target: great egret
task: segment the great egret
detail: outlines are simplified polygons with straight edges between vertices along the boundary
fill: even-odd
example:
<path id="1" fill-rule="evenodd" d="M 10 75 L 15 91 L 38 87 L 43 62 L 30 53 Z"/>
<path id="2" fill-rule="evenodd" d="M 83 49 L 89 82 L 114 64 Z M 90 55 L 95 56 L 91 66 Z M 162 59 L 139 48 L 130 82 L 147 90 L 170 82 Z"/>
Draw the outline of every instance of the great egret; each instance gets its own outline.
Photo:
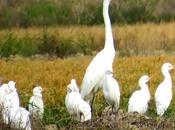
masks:
<path id="1" fill-rule="evenodd" d="M 43 90 L 41 86 L 38 86 L 34 88 L 33 91 L 33 96 L 30 98 L 28 108 L 29 108 L 29 112 L 32 113 L 30 114 L 37 118 L 42 119 L 43 117 L 44 109 L 44 105 L 42 97 L 42 94 Z"/>
<path id="2" fill-rule="evenodd" d="M 65 100 L 65 104 L 68 111 L 72 116 L 73 114 L 74 119 L 78 120 L 82 122 L 86 121 L 91 119 L 91 109 L 89 104 L 82 99 L 77 85 L 75 79 L 72 79 L 70 84 L 67 87 L 67 94 Z"/>
<path id="3" fill-rule="evenodd" d="M 157 114 L 160 116 L 162 116 L 167 109 L 170 104 L 170 103 L 172 99 L 172 81 L 171 76 L 169 72 L 170 70 L 174 68 L 175 67 L 171 64 L 169 63 L 165 63 L 162 65 L 162 69 L 161 70 L 164 77 L 164 79 L 159 85 L 155 93 L 155 99 Z"/>
<path id="4" fill-rule="evenodd" d="M 106 71 L 104 78 L 104 82 L 103 89 L 104 96 L 106 100 L 107 103 L 112 106 L 112 110 L 113 112 L 117 112 L 119 107 L 120 97 L 120 91 L 118 82 L 114 79 L 113 74 L 111 71 Z"/>
<path id="5" fill-rule="evenodd" d="M 108 11 L 109 5 L 111 0 L 104 0 L 103 3 L 103 13 L 105 28 L 105 43 L 104 47 L 93 59 L 87 68 L 82 82 L 81 89 L 81 97 L 86 101 L 90 103 L 92 108 L 95 93 L 100 89 L 98 88 L 102 88 L 103 84 L 103 77 L 105 73 L 105 72 L 108 68 L 112 73 L 113 69 L 112 66 L 114 58 L 115 58 L 115 51 L 113 39 L 111 25 Z"/>
<path id="6" fill-rule="evenodd" d="M 148 103 L 150 99 L 150 94 L 147 83 L 148 82 L 150 78 L 146 75 L 143 75 L 139 80 L 139 85 L 141 89 L 140 90 L 136 90 L 132 95 L 129 100 L 128 108 L 128 112 L 133 112 L 135 111 L 139 113 L 143 114 L 147 111 L 148 107 Z"/>

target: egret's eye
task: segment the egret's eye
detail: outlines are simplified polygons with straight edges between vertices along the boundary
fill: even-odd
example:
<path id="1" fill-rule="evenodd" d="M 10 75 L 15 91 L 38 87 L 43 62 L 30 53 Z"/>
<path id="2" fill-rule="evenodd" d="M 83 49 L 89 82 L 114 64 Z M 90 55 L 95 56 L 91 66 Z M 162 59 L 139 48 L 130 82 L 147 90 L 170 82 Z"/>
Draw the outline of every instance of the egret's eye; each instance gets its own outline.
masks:
<path id="1" fill-rule="evenodd" d="M 68 88 L 68 92 L 71 93 L 72 91 L 72 89 Z"/>

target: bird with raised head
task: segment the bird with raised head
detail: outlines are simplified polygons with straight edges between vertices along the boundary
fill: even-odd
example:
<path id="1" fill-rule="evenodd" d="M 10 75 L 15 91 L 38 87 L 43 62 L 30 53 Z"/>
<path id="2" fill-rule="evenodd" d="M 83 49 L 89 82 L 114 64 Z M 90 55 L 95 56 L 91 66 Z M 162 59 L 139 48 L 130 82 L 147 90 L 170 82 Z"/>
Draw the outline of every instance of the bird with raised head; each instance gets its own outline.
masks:
<path id="1" fill-rule="evenodd" d="M 164 79 L 159 85 L 157 88 L 156 92 L 155 93 L 155 99 L 157 114 L 160 116 L 162 116 L 169 106 L 172 99 L 172 81 L 171 76 L 169 71 L 173 69 L 175 67 L 172 64 L 168 63 L 164 63 L 162 66 L 161 70 L 164 77 Z"/>
<path id="2" fill-rule="evenodd" d="M 104 96 L 106 100 L 106 101 L 112 108 L 112 112 L 115 113 L 117 112 L 119 108 L 120 98 L 120 90 L 119 85 L 117 81 L 113 76 L 113 73 L 110 71 L 106 71 L 104 77 L 104 81 L 103 90 Z"/>
<path id="3" fill-rule="evenodd" d="M 103 14 L 105 29 L 105 43 L 104 47 L 93 59 L 87 68 L 85 73 L 84 76 L 81 87 L 81 97 L 86 101 L 90 103 L 92 109 L 93 102 L 95 95 L 95 94 L 103 85 L 103 77 L 107 69 L 109 69 L 112 73 L 113 71 L 113 63 L 115 56 L 115 51 L 113 38 L 111 24 L 109 15 L 108 11 L 109 9 L 109 5 L 111 0 L 103 0 Z"/>
<path id="4" fill-rule="evenodd" d="M 137 112 L 143 114 L 148 110 L 148 103 L 150 100 L 150 94 L 147 83 L 150 79 L 151 78 L 147 75 L 143 75 L 139 80 L 139 82 L 140 90 L 136 90 L 131 96 L 129 100 L 128 107 L 128 112 Z"/>

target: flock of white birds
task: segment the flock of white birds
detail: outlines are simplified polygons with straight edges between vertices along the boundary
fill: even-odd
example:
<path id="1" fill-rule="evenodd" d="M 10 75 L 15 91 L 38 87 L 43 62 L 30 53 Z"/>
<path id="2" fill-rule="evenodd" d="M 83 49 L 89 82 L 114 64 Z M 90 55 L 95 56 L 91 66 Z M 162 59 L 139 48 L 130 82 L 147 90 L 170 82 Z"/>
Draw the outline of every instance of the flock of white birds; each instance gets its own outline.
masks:
<path id="1" fill-rule="evenodd" d="M 94 98 L 99 89 L 103 89 L 104 96 L 107 102 L 112 108 L 113 113 L 118 111 L 120 104 L 120 89 L 119 85 L 117 81 L 113 76 L 113 63 L 115 56 L 115 51 L 113 39 L 112 32 L 111 24 L 108 11 L 109 9 L 110 0 L 103 0 L 103 13 L 105 28 L 105 45 L 103 49 L 95 56 L 87 68 L 83 79 L 80 92 L 75 79 L 72 79 L 70 83 L 67 87 L 67 94 L 65 98 L 65 104 L 68 111 L 73 117 L 75 119 L 82 122 L 92 119 L 92 111 Z M 16 84 L 14 81 L 10 81 L 6 84 L 2 84 L 0 87 L 0 106 L 2 118 L 5 124 L 9 124 L 12 128 L 30 130 L 32 129 L 30 115 L 32 115 L 42 120 L 44 111 L 44 106 L 42 98 L 42 93 L 43 89 L 39 86 L 35 87 L 33 90 L 33 96 L 30 98 L 28 107 L 29 111 L 22 107 L 20 105 L 19 97 L 16 88 Z M 169 71 L 175 67 L 169 63 L 164 63 L 162 66 L 162 72 L 164 79 L 160 84 L 157 89 L 155 93 L 155 99 L 157 114 L 160 116 L 162 116 L 169 106 L 172 99 L 172 80 Z M 131 96 L 129 100 L 128 107 L 128 112 L 137 112 L 143 114 L 148 110 L 148 103 L 150 100 L 150 95 L 149 88 L 147 83 L 151 78 L 147 75 L 142 75 L 139 81 L 140 90 L 135 91 Z"/>
<path id="2" fill-rule="evenodd" d="M 33 96 L 31 97 L 28 105 L 29 111 L 22 107 L 20 105 L 19 97 L 16 88 L 16 84 L 14 81 L 10 81 L 6 84 L 2 84 L 0 87 L 0 110 L 2 117 L 0 117 L 1 118 L 5 124 L 10 125 L 11 128 L 20 129 L 30 130 L 32 129 L 30 116 L 34 116 L 39 119 L 42 119 L 43 117 L 44 110 L 44 106 L 42 98 L 42 88 L 39 86 L 35 87 L 33 90 Z"/>
<path id="3" fill-rule="evenodd" d="M 120 89 L 119 85 L 117 81 L 113 76 L 113 63 L 115 56 L 115 51 L 113 38 L 111 24 L 108 11 L 109 9 L 109 5 L 111 0 L 103 0 L 103 14 L 105 29 L 105 45 L 103 49 L 95 56 L 87 68 L 82 82 L 81 88 L 81 92 L 79 92 L 79 88 L 77 86 L 75 79 L 72 79 L 70 83 L 67 88 L 67 94 L 65 100 L 65 104 L 68 111 L 73 117 L 75 119 L 82 122 L 90 120 L 93 112 L 93 103 L 95 95 L 99 89 L 103 89 L 103 93 L 107 103 L 112 107 L 112 112 L 117 112 L 119 108 L 120 100 Z M 172 81 L 171 76 L 169 71 L 175 67 L 169 63 L 164 63 L 162 66 L 162 72 L 164 79 L 160 84 L 157 89 L 155 93 L 155 99 L 157 114 L 161 117 L 167 109 L 170 104 L 172 97 Z M 135 91 L 131 96 L 129 100 L 128 107 L 128 112 L 137 112 L 143 114 L 148 110 L 148 103 L 150 100 L 150 95 L 149 88 L 147 82 L 152 78 L 147 75 L 143 75 L 139 80 L 140 90 Z"/>

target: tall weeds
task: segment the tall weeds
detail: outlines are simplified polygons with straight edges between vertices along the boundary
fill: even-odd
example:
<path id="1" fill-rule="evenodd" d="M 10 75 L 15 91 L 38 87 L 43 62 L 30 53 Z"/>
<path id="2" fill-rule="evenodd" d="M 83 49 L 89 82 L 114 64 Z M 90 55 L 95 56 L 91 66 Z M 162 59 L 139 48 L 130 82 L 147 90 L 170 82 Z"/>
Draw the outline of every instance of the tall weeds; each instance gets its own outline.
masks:
<path id="1" fill-rule="evenodd" d="M 57 27 L 41 28 L 34 27 L 26 29 L 18 28 L 14 28 L 10 30 L 0 30 L 0 57 L 7 57 L 13 55 L 32 56 L 38 54 L 46 54 L 63 58 L 64 57 L 71 56 L 79 54 L 84 55 L 90 55 L 96 52 L 101 50 L 104 46 L 104 40 L 105 42 L 104 34 L 105 34 L 103 26 L 94 26 L 90 27 L 86 26 L 71 26 L 67 27 L 65 26 L 61 27 L 55 26 Z M 164 52 L 169 53 L 174 53 L 175 47 L 175 33 L 174 29 L 175 23 L 174 22 L 170 23 L 166 23 L 156 24 L 151 23 L 147 24 L 125 25 L 120 26 L 113 25 L 113 35 L 116 46 L 116 49 L 120 56 L 146 55 L 152 55 L 164 53 Z"/>

